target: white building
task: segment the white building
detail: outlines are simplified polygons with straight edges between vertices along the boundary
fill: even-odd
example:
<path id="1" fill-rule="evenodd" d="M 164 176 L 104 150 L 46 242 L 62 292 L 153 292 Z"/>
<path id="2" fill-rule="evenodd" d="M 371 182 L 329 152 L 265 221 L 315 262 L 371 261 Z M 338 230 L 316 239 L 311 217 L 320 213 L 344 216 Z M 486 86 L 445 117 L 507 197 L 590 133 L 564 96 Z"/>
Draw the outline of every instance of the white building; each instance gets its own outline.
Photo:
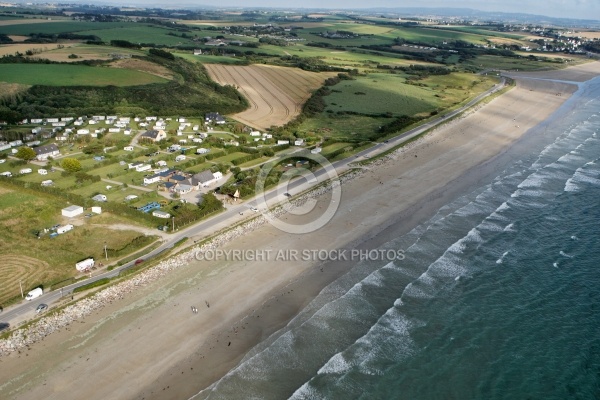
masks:
<path id="1" fill-rule="evenodd" d="M 156 210 L 152 212 L 152 215 L 156 217 L 161 218 L 167 219 L 171 217 L 172 216 L 168 213 L 164 211 L 158 210 Z"/>
<path id="2" fill-rule="evenodd" d="M 78 215 L 83 214 L 84 211 L 83 207 L 75 205 L 71 205 L 71 206 L 64 208 L 61 210 L 61 214 L 66 217 L 74 217 Z"/>

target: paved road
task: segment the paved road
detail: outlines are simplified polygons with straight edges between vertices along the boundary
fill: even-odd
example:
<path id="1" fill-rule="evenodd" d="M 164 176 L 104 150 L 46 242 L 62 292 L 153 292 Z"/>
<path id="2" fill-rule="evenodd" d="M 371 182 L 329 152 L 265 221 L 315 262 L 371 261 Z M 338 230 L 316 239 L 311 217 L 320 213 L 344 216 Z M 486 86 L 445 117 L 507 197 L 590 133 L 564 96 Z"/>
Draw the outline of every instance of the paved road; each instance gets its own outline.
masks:
<path id="1" fill-rule="evenodd" d="M 143 260 L 148 260 L 173 247 L 174 243 L 185 237 L 201 239 L 207 237 L 240 221 L 255 213 L 249 209 L 257 204 L 258 195 L 253 198 L 242 203 L 229 206 L 224 212 L 192 226 L 172 234 L 168 240 L 163 242 L 159 247 L 143 256 Z M 351 168 L 351 163 L 379 154 L 396 146 L 414 137 L 471 107 L 482 99 L 499 90 L 504 86 L 505 81 L 503 77 L 501 82 L 457 110 L 450 112 L 423 125 L 360 152 L 349 158 L 335 162 L 332 164 L 338 174 Z M 34 316 L 37 305 L 43 303 L 51 305 L 59 300 L 63 296 L 70 296 L 73 290 L 78 287 L 106 277 L 110 278 L 118 276 L 121 270 L 133 267 L 135 260 L 115 269 L 94 275 L 87 279 L 45 294 L 32 301 L 26 301 L 6 309 L 0 314 L 0 322 L 7 322 L 14 326 L 18 323 Z M 295 195 L 327 180 L 328 176 L 326 169 L 321 169 L 314 172 L 315 179 L 297 179 L 269 190 L 264 195 L 265 202 L 270 207 L 287 199 L 285 193 Z"/>

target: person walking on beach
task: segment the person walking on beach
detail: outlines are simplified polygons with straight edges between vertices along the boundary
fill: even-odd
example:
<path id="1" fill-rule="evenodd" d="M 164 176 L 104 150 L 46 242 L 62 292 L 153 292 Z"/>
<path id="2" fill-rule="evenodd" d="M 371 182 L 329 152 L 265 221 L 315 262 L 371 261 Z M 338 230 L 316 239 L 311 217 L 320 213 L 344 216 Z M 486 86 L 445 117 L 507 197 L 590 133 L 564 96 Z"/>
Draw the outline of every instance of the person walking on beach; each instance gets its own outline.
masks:
<path id="1" fill-rule="evenodd" d="M 207 308 L 210 308 L 210 305 L 208 301 L 205 301 Z"/>

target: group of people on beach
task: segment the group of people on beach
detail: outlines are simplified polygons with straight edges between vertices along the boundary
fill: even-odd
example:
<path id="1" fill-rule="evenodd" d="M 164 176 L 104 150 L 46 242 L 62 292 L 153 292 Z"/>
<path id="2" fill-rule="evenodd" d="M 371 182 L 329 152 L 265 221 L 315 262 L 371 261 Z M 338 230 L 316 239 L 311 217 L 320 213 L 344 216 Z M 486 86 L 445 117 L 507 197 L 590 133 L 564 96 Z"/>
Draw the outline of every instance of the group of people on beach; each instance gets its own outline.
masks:
<path id="1" fill-rule="evenodd" d="M 198 312 L 198 311 L 197 307 L 193 306 L 191 306 L 191 309 L 194 314 L 197 314 Z M 209 307 L 210 309 L 210 305 L 208 301 L 205 301 L 205 303 L 208 309 Z"/>

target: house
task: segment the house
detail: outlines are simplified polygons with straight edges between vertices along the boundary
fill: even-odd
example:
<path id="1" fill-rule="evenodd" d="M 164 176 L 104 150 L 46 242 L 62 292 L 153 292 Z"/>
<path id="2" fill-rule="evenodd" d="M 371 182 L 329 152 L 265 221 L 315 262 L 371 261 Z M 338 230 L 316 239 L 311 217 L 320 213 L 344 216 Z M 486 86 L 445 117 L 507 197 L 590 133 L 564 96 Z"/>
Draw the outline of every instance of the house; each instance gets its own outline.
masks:
<path id="1" fill-rule="evenodd" d="M 31 122 L 31 124 L 39 124 L 43 123 L 43 119 L 38 118 L 34 119 L 32 117 Z"/>
<path id="2" fill-rule="evenodd" d="M 131 135 L 132 131 L 132 129 L 130 128 L 126 128 L 123 133 L 126 135 Z"/>
<path id="3" fill-rule="evenodd" d="M 107 199 L 106 195 L 100 194 L 98 194 L 94 196 L 93 195 L 92 200 L 102 202 L 106 202 L 107 200 Z"/>
<path id="4" fill-rule="evenodd" d="M 126 196 L 124 200 L 126 201 L 130 201 L 138 198 L 138 196 L 136 195 L 130 195 Z"/>
<path id="5" fill-rule="evenodd" d="M 53 185 L 53 181 L 51 180 L 45 180 L 41 182 L 41 186 L 48 187 Z"/>
<path id="6" fill-rule="evenodd" d="M 216 112 L 210 112 L 212 113 L 207 113 L 205 116 L 205 122 L 208 123 L 213 123 L 221 125 L 226 123 L 225 119 L 218 113 Z"/>
<path id="7" fill-rule="evenodd" d="M 209 152 L 209 149 L 203 148 L 198 148 L 196 151 L 197 154 L 205 154 Z"/>
<path id="8" fill-rule="evenodd" d="M 258 131 L 251 131 L 250 134 L 250 136 L 255 137 L 261 136 L 261 133 Z"/>
<path id="9" fill-rule="evenodd" d="M 32 169 L 30 168 L 22 168 L 24 169 L 20 169 L 19 173 L 22 174 L 28 174 L 32 172 Z"/>
<path id="10" fill-rule="evenodd" d="M 98 206 L 93 206 L 92 205 L 91 210 L 94 214 L 101 214 L 102 212 L 102 208 Z"/>
<path id="11" fill-rule="evenodd" d="M 173 175 L 174 176 L 176 174 L 177 170 L 173 169 L 169 169 L 169 170 L 158 173 L 160 176 L 162 181 L 169 181 Z"/>
<path id="12" fill-rule="evenodd" d="M 178 155 L 175 159 L 176 162 L 178 162 L 182 161 L 186 159 L 186 156 L 184 155 Z"/>
<path id="13" fill-rule="evenodd" d="M 35 151 L 37 160 L 42 161 L 44 161 L 48 159 L 48 157 L 54 157 L 60 155 L 60 152 L 56 144 L 48 144 L 50 145 L 40 146 L 33 149 Z"/>
<path id="14" fill-rule="evenodd" d="M 205 170 L 192 176 L 192 180 L 196 182 L 198 187 L 207 187 L 214 183 L 219 179 L 222 178 L 221 172 L 213 173 L 209 170 Z"/>
<path id="15" fill-rule="evenodd" d="M 161 178 L 160 174 L 153 174 L 155 175 L 151 175 L 144 177 L 143 181 L 145 185 L 151 184 L 153 183 L 160 182 Z"/>
<path id="16" fill-rule="evenodd" d="M 193 53 L 195 55 L 202 55 L 202 50 L 200 49 L 195 49 Z"/>
<path id="17" fill-rule="evenodd" d="M 167 162 L 163 160 L 160 160 L 156 162 L 156 166 L 161 167 L 165 167 L 167 166 Z"/>
<path id="18" fill-rule="evenodd" d="M 71 206 L 64 208 L 61 210 L 61 214 L 66 217 L 74 217 L 78 215 L 83 214 L 84 211 L 83 207 L 75 205 L 71 205 Z"/>
<path id="19" fill-rule="evenodd" d="M 289 144 L 289 140 L 278 140 L 277 143 L 277 145 L 284 145 Z"/>
<path id="20" fill-rule="evenodd" d="M 38 174 L 43 175 L 47 175 L 48 173 L 49 172 L 45 169 L 38 169 Z"/>
<path id="21" fill-rule="evenodd" d="M 23 144 L 22 140 L 16 140 L 9 142 L 9 144 L 11 147 L 15 147 L 23 145 Z"/>
<path id="22" fill-rule="evenodd" d="M 125 146 L 124 149 L 124 151 L 134 151 L 134 147 L 132 146 Z"/>
<path id="23" fill-rule="evenodd" d="M 168 213 L 160 210 L 156 210 L 152 212 L 152 215 L 159 218 L 163 218 L 167 219 L 171 217 L 172 216 Z"/>
<path id="24" fill-rule="evenodd" d="M 203 141 L 203 139 L 199 138 L 193 138 L 192 141 L 194 143 L 202 143 Z"/>
<path id="25" fill-rule="evenodd" d="M 183 184 L 179 184 L 175 185 L 173 189 L 170 190 L 181 195 L 186 194 L 194 190 L 194 186 L 184 183 Z"/>
<path id="26" fill-rule="evenodd" d="M 295 146 L 300 146 L 304 145 L 304 139 L 296 139 L 294 143 Z"/>
<path id="27" fill-rule="evenodd" d="M 178 173 L 174 174 L 172 174 L 168 179 L 169 182 L 176 183 L 176 184 L 180 183 L 184 183 L 188 178 L 187 176 L 182 175 Z"/>
<path id="28" fill-rule="evenodd" d="M 98 156 L 94 156 L 93 159 L 95 161 L 103 161 L 105 160 L 105 156 L 99 155 Z"/>
<path id="29" fill-rule="evenodd" d="M 140 137 L 140 139 L 144 139 L 149 140 L 153 142 L 157 142 L 166 139 L 166 133 L 162 129 L 160 130 L 149 130 L 143 133 Z"/>
<path id="30" fill-rule="evenodd" d="M 173 144 L 175 145 L 171 145 L 167 150 L 170 152 L 174 152 L 179 151 L 181 150 L 181 146 L 177 144 Z"/>
<path id="31" fill-rule="evenodd" d="M 114 128 L 109 128 L 108 131 L 110 133 L 118 133 L 120 132 L 120 128 L 116 127 L 112 127 Z"/>

